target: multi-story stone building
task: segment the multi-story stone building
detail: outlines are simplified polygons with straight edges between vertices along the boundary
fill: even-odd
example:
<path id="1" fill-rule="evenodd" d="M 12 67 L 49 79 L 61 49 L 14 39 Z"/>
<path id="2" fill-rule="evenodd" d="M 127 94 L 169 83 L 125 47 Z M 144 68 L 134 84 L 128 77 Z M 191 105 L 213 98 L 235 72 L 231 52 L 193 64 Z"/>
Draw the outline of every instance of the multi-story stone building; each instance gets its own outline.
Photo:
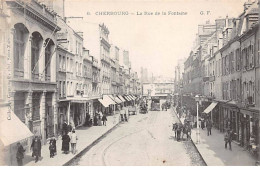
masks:
<path id="1" fill-rule="evenodd" d="M 101 69 L 98 63 L 98 61 L 95 57 L 91 56 L 92 60 L 92 90 L 93 106 L 93 111 L 94 113 L 98 111 L 100 107 L 100 102 L 99 104 L 98 99 L 102 97 L 101 89 L 100 84 L 100 69 Z"/>
<path id="2" fill-rule="evenodd" d="M 65 70 L 66 76 L 65 74 L 66 80 L 64 85 L 64 77 L 60 76 L 63 79 L 58 79 L 60 86 L 59 85 L 60 92 L 59 105 L 60 117 L 59 115 L 60 121 L 60 126 L 65 122 L 70 123 L 74 127 L 81 126 L 85 121 L 85 115 L 86 103 L 88 98 L 84 97 L 84 91 L 89 89 L 84 89 L 87 87 L 84 83 L 83 70 L 83 40 L 82 33 L 78 33 L 73 30 L 62 18 L 58 18 L 58 22 L 62 29 L 59 33 L 58 40 L 59 43 L 63 48 L 66 52 L 64 56 L 60 54 L 57 56 L 62 60 L 59 60 L 61 66 L 66 68 L 66 70 L 62 69 L 63 70 L 58 72 L 64 72 Z M 60 75 L 63 73 L 59 73 Z"/>
<path id="3" fill-rule="evenodd" d="M 204 85 L 204 90 L 200 91 L 196 91 L 196 88 L 189 87 L 189 82 L 192 80 L 190 72 L 194 72 L 191 66 L 194 62 L 194 58 L 192 60 L 193 52 L 185 62 L 184 81 L 184 86 L 185 92 L 193 92 L 205 96 L 202 100 L 204 104 L 200 107 L 199 111 L 208 114 L 209 112 L 209 118 L 213 119 L 214 126 L 223 132 L 227 129 L 232 129 L 233 133 L 233 140 L 237 142 L 242 146 L 249 147 L 254 147 L 259 144 L 259 105 L 257 101 L 259 100 L 259 82 L 258 78 L 259 72 L 259 25 L 258 21 L 259 15 L 259 3 L 249 1 L 244 4 L 244 10 L 238 18 L 216 19 L 216 32 L 204 39 L 202 44 L 200 46 L 201 54 L 201 58 L 198 63 L 202 68 L 200 77 L 203 77 L 203 81 L 198 81 Z M 182 100 L 187 103 L 187 100 Z"/>
<path id="4" fill-rule="evenodd" d="M 101 97 L 100 96 L 99 94 L 94 92 L 93 89 L 93 68 L 93 60 L 91 56 L 89 55 L 89 51 L 85 49 L 83 49 L 83 80 L 84 78 L 83 87 L 83 97 L 87 99 L 85 107 L 85 112 L 83 113 L 89 114 L 91 119 L 93 119 L 94 113 L 93 104 L 93 100 L 94 100 Z"/>
<path id="5" fill-rule="evenodd" d="M 56 84 L 56 32 L 60 30 L 60 28 L 57 24 L 56 14 L 50 11 L 43 5 L 34 0 L 24 2 L 23 1 L 12 1 L 6 1 L 10 14 L 10 46 L 11 77 L 10 79 L 11 91 L 10 99 L 11 103 L 11 108 L 23 123 L 24 122 L 33 133 L 33 134 L 41 136 L 42 141 L 45 143 L 47 139 L 56 135 L 57 118 L 56 91 L 57 93 Z"/>
<path id="6" fill-rule="evenodd" d="M 113 79 L 112 82 L 112 86 L 110 87 L 114 88 L 114 94 L 115 94 L 119 95 L 120 93 L 120 89 L 119 91 L 120 86 L 119 75 L 119 66 L 120 68 L 119 61 L 119 51 L 120 49 L 116 46 L 112 45 L 111 48 L 111 60 L 112 58 L 111 64 L 112 62 L 111 66 L 111 70 L 113 73 L 115 77 L 114 78 L 115 83 L 113 85 Z M 111 78 L 113 78 L 112 76 Z M 112 66 L 113 65 L 115 66 Z"/>

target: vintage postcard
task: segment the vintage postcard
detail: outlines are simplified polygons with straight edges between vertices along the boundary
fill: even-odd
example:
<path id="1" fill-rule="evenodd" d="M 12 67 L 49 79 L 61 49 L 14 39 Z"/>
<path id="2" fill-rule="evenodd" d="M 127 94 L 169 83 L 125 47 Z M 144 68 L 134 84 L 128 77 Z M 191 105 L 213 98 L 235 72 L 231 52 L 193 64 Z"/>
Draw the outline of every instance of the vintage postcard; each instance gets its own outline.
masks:
<path id="1" fill-rule="evenodd" d="M 0 0 L 0 166 L 7 166 L 255 166 L 260 164 L 259 146 L 260 138 L 260 75 L 259 0 Z"/>

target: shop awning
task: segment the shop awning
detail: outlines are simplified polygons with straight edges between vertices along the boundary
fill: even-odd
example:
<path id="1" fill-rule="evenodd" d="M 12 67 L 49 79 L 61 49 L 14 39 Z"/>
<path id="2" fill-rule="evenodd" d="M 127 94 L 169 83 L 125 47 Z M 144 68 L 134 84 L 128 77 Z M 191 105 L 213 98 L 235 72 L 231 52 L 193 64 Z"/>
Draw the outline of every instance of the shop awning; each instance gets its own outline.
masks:
<path id="1" fill-rule="evenodd" d="M 118 104 L 123 102 L 118 98 L 111 95 L 108 96 L 113 100 L 113 101 L 117 103 Z"/>
<path id="2" fill-rule="evenodd" d="M 134 100 L 131 95 L 129 95 L 127 96 L 131 99 L 129 100 Z"/>
<path id="3" fill-rule="evenodd" d="M 114 97 L 116 102 L 119 103 L 117 104 L 124 102 L 122 101 L 117 97 Z"/>
<path id="4" fill-rule="evenodd" d="M 132 99 L 129 95 L 125 96 L 129 99 L 130 102 Z"/>
<path id="5" fill-rule="evenodd" d="M 118 95 L 118 98 L 123 102 L 127 101 L 120 95 Z"/>
<path id="6" fill-rule="evenodd" d="M 128 96 L 132 99 L 130 100 L 135 100 L 133 96 L 131 95 Z"/>
<path id="7" fill-rule="evenodd" d="M 135 101 L 137 97 L 133 95 L 132 96 L 134 99 Z"/>
<path id="8" fill-rule="evenodd" d="M 8 107 L 5 107 L 0 109 L 0 139 L 4 146 L 8 146 L 9 145 L 17 142 L 30 137 L 34 135 L 33 134 L 25 124 L 12 112 L 10 112 L 10 116 L 11 118 L 9 121 L 7 118 Z"/>
<path id="9" fill-rule="evenodd" d="M 202 112 L 204 113 L 208 113 L 212 111 L 218 103 L 217 102 L 213 102 Z"/>
<path id="10" fill-rule="evenodd" d="M 153 97 L 167 97 L 167 94 L 156 94 L 154 95 L 150 95 Z"/>
<path id="11" fill-rule="evenodd" d="M 108 107 L 110 105 L 108 101 L 107 100 L 99 99 L 98 100 L 104 107 Z"/>
<path id="12" fill-rule="evenodd" d="M 108 100 L 109 104 L 117 104 L 112 98 L 111 99 L 109 95 L 103 95 L 103 101 L 104 99 Z"/>
<path id="13" fill-rule="evenodd" d="M 131 101 L 129 97 L 126 95 L 123 97 L 126 98 L 127 101 Z"/>

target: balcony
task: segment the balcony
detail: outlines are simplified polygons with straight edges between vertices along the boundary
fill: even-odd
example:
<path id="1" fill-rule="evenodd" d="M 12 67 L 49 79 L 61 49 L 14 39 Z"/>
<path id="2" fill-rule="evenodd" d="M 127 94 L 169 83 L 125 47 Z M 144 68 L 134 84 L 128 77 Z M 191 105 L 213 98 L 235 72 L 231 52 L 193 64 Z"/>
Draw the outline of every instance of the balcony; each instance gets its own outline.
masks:
<path id="1" fill-rule="evenodd" d="M 107 63 L 108 64 L 110 64 L 110 58 L 104 55 L 104 54 L 102 55 L 101 56 L 101 61 L 103 61 Z"/>

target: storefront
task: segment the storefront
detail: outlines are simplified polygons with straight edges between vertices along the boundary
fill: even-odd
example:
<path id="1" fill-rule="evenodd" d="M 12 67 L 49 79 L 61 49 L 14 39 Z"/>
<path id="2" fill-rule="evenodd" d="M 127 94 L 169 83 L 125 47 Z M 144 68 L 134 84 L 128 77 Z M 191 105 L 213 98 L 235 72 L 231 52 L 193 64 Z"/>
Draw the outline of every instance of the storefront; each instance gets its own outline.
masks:
<path id="1" fill-rule="evenodd" d="M 58 130 L 57 128 L 58 132 L 57 131 L 58 135 L 61 135 L 62 133 L 62 127 L 65 122 L 67 123 L 68 121 L 67 113 L 68 109 L 68 101 L 60 101 L 58 104 Z"/>
<path id="2" fill-rule="evenodd" d="M 17 146 L 17 142 L 20 142 L 27 151 L 29 150 L 30 146 L 30 141 L 33 135 L 33 134 L 25 124 L 17 117 L 15 113 L 12 112 L 11 107 L 7 106 L 3 107 L 0 107 L 0 136 L 0 157 L 1 157 L 0 161 L 0 165 L 17 165 L 16 158 Z"/>
<path id="3" fill-rule="evenodd" d="M 241 139 L 240 141 L 241 145 L 247 148 L 251 148 L 256 146 L 259 145 L 259 110 L 241 109 L 240 108 L 241 116 Z"/>

